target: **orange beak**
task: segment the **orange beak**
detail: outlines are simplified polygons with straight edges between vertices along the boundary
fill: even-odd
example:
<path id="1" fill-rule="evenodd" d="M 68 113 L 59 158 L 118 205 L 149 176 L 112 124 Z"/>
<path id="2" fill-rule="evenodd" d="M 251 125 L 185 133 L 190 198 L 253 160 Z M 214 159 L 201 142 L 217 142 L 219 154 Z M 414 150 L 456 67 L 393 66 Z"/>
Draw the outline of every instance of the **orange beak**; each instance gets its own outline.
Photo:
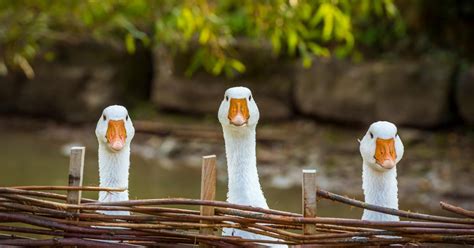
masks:
<path id="1" fill-rule="evenodd" d="M 386 169 L 390 169 L 394 167 L 395 165 L 396 155 L 397 157 L 394 143 L 394 139 L 383 139 L 377 138 L 376 142 L 376 146 L 375 157 L 377 163 L 381 166 Z"/>
<path id="2" fill-rule="evenodd" d="M 116 151 L 120 151 L 124 146 L 126 137 L 127 137 L 125 126 L 125 124 L 123 120 L 109 120 L 108 125 L 108 127 L 106 135 L 107 141 L 110 148 Z"/>
<path id="3" fill-rule="evenodd" d="M 242 126 L 246 124 L 247 124 L 249 117 L 250 117 L 246 98 L 236 99 L 231 98 L 233 99 L 230 99 L 230 105 L 228 113 L 228 118 L 231 124 L 235 125 L 236 126 Z"/>

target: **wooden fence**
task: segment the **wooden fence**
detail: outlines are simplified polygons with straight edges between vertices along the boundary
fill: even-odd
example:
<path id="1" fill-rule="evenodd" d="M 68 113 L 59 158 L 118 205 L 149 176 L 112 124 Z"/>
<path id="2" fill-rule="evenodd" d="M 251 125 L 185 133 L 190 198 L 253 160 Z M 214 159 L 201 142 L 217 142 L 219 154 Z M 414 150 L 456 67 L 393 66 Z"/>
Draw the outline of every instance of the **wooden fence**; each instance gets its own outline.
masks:
<path id="1" fill-rule="evenodd" d="M 216 184 L 216 159 L 215 155 L 202 157 L 201 199 L 172 198 L 135 200 L 103 203 L 81 197 L 81 191 L 122 191 L 127 189 L 117 189 L 82 186 L 85 148 L 77 147 L 71 150 L 69 174 L 69 186 L 34 186 L 0 187 L 0 245 L 39 246 L 89 246 L 94 247 L 175 246 L 227 247 L 262 246 L 275 244 L 320 246 L 383 246 L 393 244 L 405 244 L 430 245 L 438 243 L 461 244 L 474 244 L 474 212 L 445 203 L 440 203 L 442 208 L 460 217 L 431 215 L 387 208 L 368 204 L 317 188 L 317 170 L 302 170 L 302 214 L 234 204 L 215 200 Z M 317 217 L 317 203 L 320 198 L 330 200 L 337 204 L 343 204 L 402 217 L 410 220 L 384 222 L 380 221 L 366 221 L 358 219 Z M 238 237 L 221 235 L 222 228 L 234 228 L 273 238 L 271 239 L 251 240 Z M 131 211 L 131 216 L 99 214 L 97 210 L 122 211 Z M 190 206 L 200 206 L 200 210 L 189 210 Z M 66 195 L 50 192 L 52 191 L 67 191 Z"/>

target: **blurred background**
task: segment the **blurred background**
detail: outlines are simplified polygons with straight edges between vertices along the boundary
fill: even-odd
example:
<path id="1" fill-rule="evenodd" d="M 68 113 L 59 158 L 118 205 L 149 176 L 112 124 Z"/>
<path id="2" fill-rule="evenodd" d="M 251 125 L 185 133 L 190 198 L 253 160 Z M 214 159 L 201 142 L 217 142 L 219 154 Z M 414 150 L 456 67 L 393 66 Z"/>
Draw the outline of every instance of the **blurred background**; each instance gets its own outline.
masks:
<path id="1" fill-rule="evenodd" d="M 86 145 L 85 185 L 98 185 L 97 144 L 94 129 L 103 108 L 111 104 L 127 106 L 138 132 L 133 142 L 130 187 L 131 198 L 200 197 L 200 157 L 216 153 L 219 163 L 219 200 L 225 200 L 227 176 L 223 139 L 217 117 L 217 110 L 226 88 L 241 85 L 251 88 L 262 115 L 257 134 L 258 169 L 270 208 L 301 212 L 301 168 L 318 168 L 318 181 L 321 188 L 363 200 L 361 185 L 362 162 L 358 150 L 358 141 L 373 121 L 386 120 L 396 123 L 405 146 L 405 156 L 398 166 L 399 197 L 402 209 L 426 212 L 439 212 L 438 201 L 443 200 L 474 210 L 474 2 L 469 0 L 450 1 L 434 0 L 220 0 L 122 0 L 81 1 L 37 0 L 1 0 L 0 5 L 0 129 L 0 185 L 66 185 L 69 148 L 74 145 Z M 359 210 L 322 202 L 317 212 L 322 216 L 361 217 Z"/>

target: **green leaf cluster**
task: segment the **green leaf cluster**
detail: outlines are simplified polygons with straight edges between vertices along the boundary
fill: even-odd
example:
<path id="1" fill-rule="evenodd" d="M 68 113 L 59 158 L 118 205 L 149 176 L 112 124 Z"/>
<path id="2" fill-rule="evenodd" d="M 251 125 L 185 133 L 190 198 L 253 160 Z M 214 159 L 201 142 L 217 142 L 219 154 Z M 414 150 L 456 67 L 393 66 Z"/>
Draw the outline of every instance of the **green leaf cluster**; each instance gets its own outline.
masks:
<path id="1" fill-rule="evenodd" d="M 11 68 L 20 68 L 29 78 L 34 77 L 34 69 L 31 64 L 32 60 L 38 57 L 50 60 L 56 56 L 48 49 L 58 42 L 71 42 L 91 39 L 100 42 L 123 45 L 129 53 L 134 53 L 139 45 L 152 48 L 162 46 L 177 52 L 192 49 L 194 55 L 186 72 L 189 76 L 201 68 L 215 75 L 223 74 L 233 76 L 244 72 L 246 68 L 241 60 L 235 46 L 238 39 L 249 39 L 259 44 L 270 43 L 276 56 L 300 57 L 304 66 L 310 66 L 315 57 L 327 57 L 333 55 L 343 57 L 351 55 L 361 33 L 364 40 L 370 40 L 365 31 L 359 32 L 353 23 L 365 22 L 371 15 L 394 20 L 398 17 L 397 9 L 392 0 L 66 0 L 2 0 L 0 4 L 0 73 L 6 74 Z"/>

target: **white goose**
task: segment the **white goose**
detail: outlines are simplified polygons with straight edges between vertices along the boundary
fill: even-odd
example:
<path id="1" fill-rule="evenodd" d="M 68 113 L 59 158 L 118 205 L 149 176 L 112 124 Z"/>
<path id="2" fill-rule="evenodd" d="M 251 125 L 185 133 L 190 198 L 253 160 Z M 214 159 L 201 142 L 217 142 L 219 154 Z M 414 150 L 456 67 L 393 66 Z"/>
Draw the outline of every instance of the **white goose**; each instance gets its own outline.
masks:
<path id="1" fill-rule="evenodd" d="M 228 186 L 227 201 L 231 203 L 246 205 L 268 209 L 268 206 L 260 185 L 256 161 L 256 128 L 259 118 L 259 111 L 255 102 L 249 89 L 244 87 L 235 87 L 227 89 L 219 109 L 218 117 L 223 129 L 228 171 Z M 238 236 L 249 239 L 256 239 L 275 240 L 275 239 L 235 229 L 224 229 L 224 235 Z"/>
<path id="2" fill-rule="evenodd" d="M 98 153 L 99 157 L 99 165 L 100 187 L 128 188 L 130 160 L 130 144 L 135 132 L 132 122 L 125 107 L 117 105 L 106 107 L 97 123 L 96 134 L 99 145 Z M 101 191 L 99 194 L 99 201 L 103 202 L 124 201 L 129 200 L 128 191 L 122 192 L 107 192 Z M 129 215 L 129 211 L 101 211 L 102 213 L 112 215 Z"/>
<path id="3" fill-rule="evenodd" d="M 384 121 L 380 121 L 372 124 L 366 134 L 360 142 L 360 151 L 363 161 L 363 189 L 365 197 L 365 202 L 368 203 L 391 208 L 398 209 L 398 197 L 397 174 L 396 166 L 403 156 L 404 152 L 404 147 L 400 138 L 397 132 L 397 127 L 392 123 Z M 368 210 L 364 210 L 362 220 L 385 221 L 399 221 L 399 217 L 397 216 L 380 213 Z"/>

